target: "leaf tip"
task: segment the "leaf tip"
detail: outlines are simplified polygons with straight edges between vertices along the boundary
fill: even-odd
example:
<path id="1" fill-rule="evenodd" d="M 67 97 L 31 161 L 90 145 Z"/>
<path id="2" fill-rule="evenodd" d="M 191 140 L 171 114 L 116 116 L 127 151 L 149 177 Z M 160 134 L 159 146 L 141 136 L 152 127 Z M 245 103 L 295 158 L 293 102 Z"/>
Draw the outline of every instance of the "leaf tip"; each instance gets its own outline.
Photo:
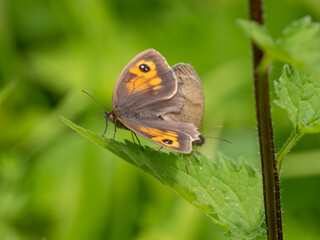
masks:
<path id="1" fill-rule="evenodd" d="M 61 116 L 60 117 L 60 118 L 63 122 L 68 123 L 72 122 L 66 118 L 67 117 Z"/>

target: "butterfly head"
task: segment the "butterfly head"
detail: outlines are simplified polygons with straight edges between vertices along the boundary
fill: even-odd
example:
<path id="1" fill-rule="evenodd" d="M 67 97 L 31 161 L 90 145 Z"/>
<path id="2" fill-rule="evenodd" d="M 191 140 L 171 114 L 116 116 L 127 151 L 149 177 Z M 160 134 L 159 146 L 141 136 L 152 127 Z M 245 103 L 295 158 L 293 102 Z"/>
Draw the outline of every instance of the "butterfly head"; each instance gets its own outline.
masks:
<path id="1" fill-rule="evenodd" d="M 115 127 L 120 128 L 127 129 L 127 127 L 120 122 L 122 121 L 120 121 L 116 110 L 112 110 L 114 111 L 108 111 L 110 112 L 105 111 L 104 114 L 104 116 L 107 122 L 109 121 L 113 123 L 114 125 L 115 123 Z"/>
<path id="2" fill-rule="evenodd" d="M 105 116 L 106 121 L 112 121 L 110 122 L 115 123 L 115 119 L 117 118 L 115 112 L 113 111 L 108 111 L 110 112 L 105 111 L 104 114 L 104 118 Z"/>

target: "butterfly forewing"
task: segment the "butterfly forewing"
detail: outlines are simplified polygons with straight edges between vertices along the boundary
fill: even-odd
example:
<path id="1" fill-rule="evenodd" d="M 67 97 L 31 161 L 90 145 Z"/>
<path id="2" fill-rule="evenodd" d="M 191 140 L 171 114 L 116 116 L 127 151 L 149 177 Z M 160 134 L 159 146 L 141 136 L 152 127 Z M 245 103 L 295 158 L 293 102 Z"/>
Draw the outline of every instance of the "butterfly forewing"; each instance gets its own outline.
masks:
<path id="1" fill-rule="evenodd" d="M 172 70 L 160 53 L 152 49 L 148 49 L 141 53 L 131 60 L 121 73 L 114 88 L 113 99 L 113 109 L 127 108 L 129 107 L 132 111 L 138 108 L 142 108 L 143 106 L 172 98 L 177 91 L 177 81 Z"/>
<path id="2" fill-rule="evenodd" d="M 181 91 L 178 88 L 177 92 L 172 98 L 154 103 L 145 105 L 142 107 L 135 109 L 135 111 L 143 113 L 144 112 L 151 112 L 158 116 L 163 114 L 170 113 L 180 113 L 185 103 L 185 98 Z"/>

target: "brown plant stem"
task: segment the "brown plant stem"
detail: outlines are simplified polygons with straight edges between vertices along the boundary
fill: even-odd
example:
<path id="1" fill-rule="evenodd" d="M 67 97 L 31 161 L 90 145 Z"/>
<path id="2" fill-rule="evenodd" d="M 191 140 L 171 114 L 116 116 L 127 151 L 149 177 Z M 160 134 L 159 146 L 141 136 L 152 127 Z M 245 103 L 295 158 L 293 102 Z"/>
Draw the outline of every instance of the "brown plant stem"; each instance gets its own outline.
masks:
<path id="1" fill-rule="evenodd" d="M 255 91 L 256 109 L 258 128 L 262 171 L 265 214 L 268 240 L 282 240 L 283 238 L 282 230 L 281 211 L 279 184 L 279 178 L 275 158 L 273 142 L 273 132 L 272 128 L 270 104 L 268 74 L 268 69 L 263 61 L 263 52 L 253 43 L 253 47 L 254 82 Z M 250 0 L 250 8 L 251 20 L 255 21 L 262 25 L 263 21 L 262 0 Z"/>

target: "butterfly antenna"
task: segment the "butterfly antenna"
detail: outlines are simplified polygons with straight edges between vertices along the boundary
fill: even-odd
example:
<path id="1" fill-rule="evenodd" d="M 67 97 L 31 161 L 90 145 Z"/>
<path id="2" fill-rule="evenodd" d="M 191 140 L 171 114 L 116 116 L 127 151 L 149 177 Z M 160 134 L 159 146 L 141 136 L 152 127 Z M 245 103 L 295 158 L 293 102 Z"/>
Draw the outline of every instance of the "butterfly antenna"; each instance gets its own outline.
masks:
<path id="1" fill-rule="evenodd" d="M 216 130 L 217 129 L 223 128 L 222 127 L 222 125 L 220 125 L 212 129 L 205 133 L 205 136 L 210 133 Z"/>
<path id="2" fill-rule="evenodd" d="M 204 137 L 207 138 L 211 139 L 215 139 L 220 140 L 226 142 L 230 144 L 231 144 L 233 143 L 225 139 L 213 137 L 207 137 L 206 135 L 216 130 L 217 129 L 223 128 L 222 127 L 222 125 L 220 125 L 212 129 L 205 133 Z"/>
<path id="3" fill-rule="evenodd" d="M 80 90 L 85 93 L 95 101 L 103 107 L 108 111 L 109 111 L 104 105 L 97 100 L 90 94 L 87 92 L 83 90 Z"/>
<path id="4" fill-rule="evenodd" d="M 220 140 L 226 142 L 230 144 L 231 144 L 233 143 L 225 139 L 213 137 L 205 137 L 207 138 Z"/>

